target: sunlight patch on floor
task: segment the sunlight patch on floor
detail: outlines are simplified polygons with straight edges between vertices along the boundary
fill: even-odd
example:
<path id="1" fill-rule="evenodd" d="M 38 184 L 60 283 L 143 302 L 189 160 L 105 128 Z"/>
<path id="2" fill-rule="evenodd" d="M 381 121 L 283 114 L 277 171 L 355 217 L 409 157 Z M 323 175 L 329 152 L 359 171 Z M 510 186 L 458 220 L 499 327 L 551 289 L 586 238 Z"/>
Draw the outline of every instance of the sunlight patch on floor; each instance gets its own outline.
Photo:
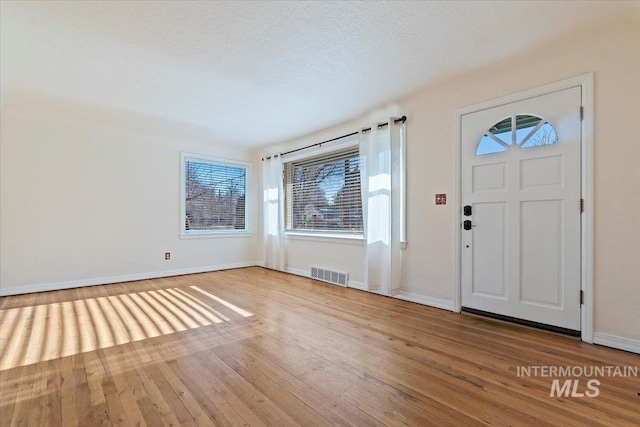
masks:
<path id="1" fill-rule="evenodd" d="M 231 322 L 233 318 L 254 316 L 253 314 L 197 286 L 191 286 L 185 289 L 177 288 L 164 289 L 46 304 L 0 310 L 0 370 L 4 370 L 132 342 L 225 322 Z"/>

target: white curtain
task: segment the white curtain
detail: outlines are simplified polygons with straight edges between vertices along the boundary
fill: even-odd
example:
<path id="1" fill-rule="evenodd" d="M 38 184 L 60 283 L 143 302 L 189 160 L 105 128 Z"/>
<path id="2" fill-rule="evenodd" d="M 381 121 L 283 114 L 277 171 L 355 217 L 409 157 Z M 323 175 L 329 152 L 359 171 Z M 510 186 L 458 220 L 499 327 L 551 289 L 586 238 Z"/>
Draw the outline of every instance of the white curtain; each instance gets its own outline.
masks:
<path id="1" fill-rule="evenodd" d="M 367 289 L 389 295 L 397 294 L 400 290 L 402 281 L 402 250 L 406 246 L 405 191 L 405 123 L 397 124 L 390 118 L 389 125 L 379 128 L 375 124 L 370 131 L 361 133 L 360 140 L 361 172 L 365 250 L 365 282 Z"/>
<path id="2" fill-rule="evenodd" d="M 263 231 L 264 257 L 265 267 L 281 271 L 284 270 L 284 236 L 283 232 L 284 224 L 283 189 L 283 170 L 281 157 L 277 155 L 265 157 L 262 163 L 263 169 Z"/>

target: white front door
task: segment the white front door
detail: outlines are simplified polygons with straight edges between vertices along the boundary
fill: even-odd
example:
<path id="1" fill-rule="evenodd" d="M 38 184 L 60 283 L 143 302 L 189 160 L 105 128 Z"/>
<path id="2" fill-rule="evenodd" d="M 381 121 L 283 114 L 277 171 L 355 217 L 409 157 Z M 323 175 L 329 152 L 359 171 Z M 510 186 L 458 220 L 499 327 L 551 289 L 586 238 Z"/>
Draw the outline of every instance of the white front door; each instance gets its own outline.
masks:
<path id="1" fill-rule="evenodd" d="M 468 308 L 578 331 L 580 327 L 581 218 L 580 213 L 581 187 L 581 87 L 576 87 L 464 115 L 461 124 L 461 152 L 463 224 L 461 243 L 462 306 Z"/>

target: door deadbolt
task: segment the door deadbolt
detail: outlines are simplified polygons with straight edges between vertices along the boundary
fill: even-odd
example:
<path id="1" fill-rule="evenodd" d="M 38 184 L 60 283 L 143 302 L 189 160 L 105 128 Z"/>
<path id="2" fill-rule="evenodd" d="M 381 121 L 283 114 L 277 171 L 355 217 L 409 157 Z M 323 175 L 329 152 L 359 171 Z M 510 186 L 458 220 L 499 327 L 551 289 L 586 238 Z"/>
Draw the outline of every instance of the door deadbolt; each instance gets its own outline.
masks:
<path id="1" fill-rule="evenodd" d="M 463 223 L 463 228 L 466 230 L 470 230 L 474 227 L 477 227 L 477 225 L 473 225 L 471 221 L 472 220 L 465 220 Z"/>

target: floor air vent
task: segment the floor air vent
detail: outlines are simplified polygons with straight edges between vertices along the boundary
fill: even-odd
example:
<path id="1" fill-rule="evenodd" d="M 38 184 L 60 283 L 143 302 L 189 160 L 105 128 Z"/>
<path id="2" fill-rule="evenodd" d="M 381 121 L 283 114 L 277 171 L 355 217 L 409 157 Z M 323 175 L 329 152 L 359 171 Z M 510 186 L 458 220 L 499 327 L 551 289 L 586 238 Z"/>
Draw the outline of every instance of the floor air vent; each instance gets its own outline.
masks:
<path id="1" fill-rule="evenodd" d="M 348 282 L 348 273 L 330 270 L 317 267 L 311 267 L 311 272 L 310 277 L 315 279 L 346 287 Z"/>

